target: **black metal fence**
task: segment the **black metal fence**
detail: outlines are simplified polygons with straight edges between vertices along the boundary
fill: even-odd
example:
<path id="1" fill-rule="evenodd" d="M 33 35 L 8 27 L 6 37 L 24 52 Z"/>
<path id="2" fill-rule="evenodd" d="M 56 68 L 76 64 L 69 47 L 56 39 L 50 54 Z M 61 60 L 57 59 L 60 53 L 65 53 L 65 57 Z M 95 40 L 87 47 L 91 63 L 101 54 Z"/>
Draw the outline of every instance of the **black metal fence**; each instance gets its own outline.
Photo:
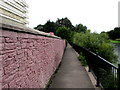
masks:
<path id="1" fill-rule="evenodd" d="M 95 78 L 97 82 L 96 81 L 96 86 L 99 86 L 105 89 L 111 88 L 116 89 L 120 89 L 120 65 L 117 66 L 119 67 L 117 67 L 103 58 L 96 54 L 84 48 L 72 43 L 69 44 L 76 50 L 77 53 L 78 51 L 79 55 L 81 51 L 85 56 L 85 58 L 87 62 L 89 69 L 89 71 L 91 71 Z"/>

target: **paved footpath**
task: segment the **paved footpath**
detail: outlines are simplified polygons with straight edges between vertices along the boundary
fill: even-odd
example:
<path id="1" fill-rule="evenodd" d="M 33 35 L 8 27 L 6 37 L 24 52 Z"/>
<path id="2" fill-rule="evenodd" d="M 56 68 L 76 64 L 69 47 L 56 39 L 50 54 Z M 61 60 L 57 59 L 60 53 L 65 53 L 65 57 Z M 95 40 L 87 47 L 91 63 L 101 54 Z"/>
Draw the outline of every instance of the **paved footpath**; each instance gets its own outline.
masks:
<path id="1" fill-rule="evenodd" d="M 77 55 L 72 47 L 68 44 L 66 48 L 66 51 L 65 51 L 61 65 L 57 73 L 56 75 L 55 73 L 55 78 L 53 78 L 50 88 L 88 88 L 94 90 L 93 88 L 94 88 L 92 83 L 84 67 L 82 66 L 77 58 Z"/>

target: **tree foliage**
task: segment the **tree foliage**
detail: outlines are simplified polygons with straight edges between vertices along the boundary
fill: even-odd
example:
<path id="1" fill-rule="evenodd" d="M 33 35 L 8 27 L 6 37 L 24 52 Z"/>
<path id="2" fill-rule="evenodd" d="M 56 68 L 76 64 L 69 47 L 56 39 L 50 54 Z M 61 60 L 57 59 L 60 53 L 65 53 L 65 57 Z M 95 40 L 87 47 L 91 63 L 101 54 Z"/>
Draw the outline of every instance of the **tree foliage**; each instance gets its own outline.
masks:
<path id="1" fill-rule="evenodd" d="M 78 32 L 84 32 L 85 33 L 87 29 L 87 27 L 82 24 L 80 24 L 76 25 L 73 29 L 73 31 Z"/>
<path id="2" fill-rule="evenodd" d="M 120 27 L 115 27 L 117 28 L 113 28 L 115 29 L 107 32 L 111 40 L 112 39 L 114 40 L 120 38 Z"/>
<path id="3" fill-rule="evenodd" d="M 45 33 L 46 32 L 54 32 L 55 34 L 57 27 L 56 23 L 50 21 L 50 20 L 46 22 L 44 26 Z"/>
<path id="4" fill-rule="evenodd" d="M 40 31 L 44 31 L 44 25 L 38 24 L 40 25 L 36 25 L 38 26 L 33 29 L 36 29 Z"/>
<path id="5" fill-rule="evenodd" d="M 66 17 L 61 19 L 58 18 L 56 21 L 56 22 L 51 21 L 49 20 L 43 25 L 40 24 L 36 27 L 34 28 L 40 31 L 47 32 L 47 33 L 52 32 L 54 32 L 54 34 L 59 36 L 60 35 L 56 34 L 56 29 L 57 31 L 59 27 L 64 27 L 69 30 L 69 35 L 71 36 L 68 36 L 67 40 L 71 41 L 72 39 L 73 34 L 76 32 L 84 32 L 85 33 L 87 29 L 87 27 L 81 24 L 79 24 L 75 26 L 73 26 L 70 20 Z"/>
<path id="6" fill-rule="evenodd" d="M 59 19 L 56 21 L 56 23 L 59 27 L 63 26 L 69 29 L 72 29 L 73 26 L 70 20 L 66 17 L 65 18 Z"/>
<path id="7" fill-rule="evenodd" d="M 57 27 L 56 23 L 52 22 L 49 20 L 43 25 L 39 24 L 36 28 L 35 26 L 35 29 L 45 32 L 49 32 L 47 33 L 51 32 L 54 32 L 55 34 Z"/>
<path id="8" fill-rule="evenodd" d="M 94 52 L 104 58 L 110 62 L 115 63 L 117 61 L 117 57 L 114 53 L 114 48 L 112 44 L 110 42 L 108 38 L 109 38 L 106 33 L 99 34 L 95 33 L 85 32 L 87 33 L 80 32 L 82 33 L 76 33 L 74 36 L 73 42 L 85 48 L 89 49 L 89 50 Z"/>
<path id="9" fill-rule="evenodd" d="M 59 27 L 56 31 L 56 35 L 62 38 L 63 39 L 65 39 L 69 41 L 70 39 L 70 30 L 65 27 Z"/>

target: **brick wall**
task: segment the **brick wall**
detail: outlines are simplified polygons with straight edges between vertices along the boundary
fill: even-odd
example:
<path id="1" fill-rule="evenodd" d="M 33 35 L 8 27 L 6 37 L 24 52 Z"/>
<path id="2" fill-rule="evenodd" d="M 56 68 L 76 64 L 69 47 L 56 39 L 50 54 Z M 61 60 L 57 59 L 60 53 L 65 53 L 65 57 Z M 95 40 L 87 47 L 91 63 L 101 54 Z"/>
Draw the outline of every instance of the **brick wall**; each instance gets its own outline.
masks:
<path id="1" fill-rule="evenodd" d="M 0 87 L 5 88 L 44 88 L 45 86 L 48 82 L 51 76 L 54 72 L 59 64 L 63 55 L 64 50 L 65 46 L 65 41 L 61 39 L 54 38 L 37 35 L 30 34 L 18 32 L 9 31 L 5 30 L 0 30 L 0 71 Z"/>

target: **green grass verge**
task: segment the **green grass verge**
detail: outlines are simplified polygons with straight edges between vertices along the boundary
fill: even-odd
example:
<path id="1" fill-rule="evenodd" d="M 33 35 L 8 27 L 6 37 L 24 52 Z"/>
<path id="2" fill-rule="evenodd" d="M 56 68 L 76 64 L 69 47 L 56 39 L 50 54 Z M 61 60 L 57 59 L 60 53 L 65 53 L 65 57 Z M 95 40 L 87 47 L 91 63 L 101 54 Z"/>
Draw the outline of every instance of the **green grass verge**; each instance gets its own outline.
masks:
<path id="1" fill-rule="evenodd" d="M 115 40 L 111 40 L 111 43 L 120 43 L 120 41 Z"/>

